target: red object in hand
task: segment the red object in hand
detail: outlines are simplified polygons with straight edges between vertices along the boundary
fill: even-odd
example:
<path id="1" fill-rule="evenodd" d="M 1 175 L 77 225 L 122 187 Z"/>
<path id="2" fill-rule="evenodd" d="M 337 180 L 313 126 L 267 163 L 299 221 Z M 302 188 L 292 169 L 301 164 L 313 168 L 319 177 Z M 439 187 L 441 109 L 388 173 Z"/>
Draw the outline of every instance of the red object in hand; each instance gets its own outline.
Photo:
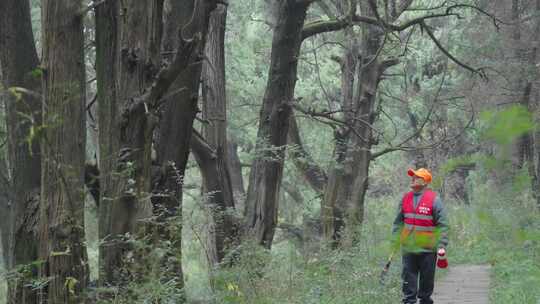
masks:
<path id="1" fill-rule="evenodd" d="M 437 261 L 437 265 L 439 268 L 443 268 L 443 269 L 448 267 L 448 262 L 446 256 L 446 252 L 444 248 L 440 248 L 437 253 L 438 257 Z"/>

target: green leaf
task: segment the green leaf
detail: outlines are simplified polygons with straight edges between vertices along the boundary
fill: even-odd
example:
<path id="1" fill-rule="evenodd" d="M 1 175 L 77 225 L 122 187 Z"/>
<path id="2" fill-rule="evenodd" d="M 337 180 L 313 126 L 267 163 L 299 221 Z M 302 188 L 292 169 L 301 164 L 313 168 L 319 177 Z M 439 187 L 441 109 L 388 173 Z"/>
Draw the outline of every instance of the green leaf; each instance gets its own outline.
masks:
<path id="1" fill-rule="evenodd" d="M 65 286 L 70 294 L 73 295 L 75 295 L 75 287 L 78 282 L 79 282 L 76 278 L 72 277 L 67 277 L 65 282 Z"/>

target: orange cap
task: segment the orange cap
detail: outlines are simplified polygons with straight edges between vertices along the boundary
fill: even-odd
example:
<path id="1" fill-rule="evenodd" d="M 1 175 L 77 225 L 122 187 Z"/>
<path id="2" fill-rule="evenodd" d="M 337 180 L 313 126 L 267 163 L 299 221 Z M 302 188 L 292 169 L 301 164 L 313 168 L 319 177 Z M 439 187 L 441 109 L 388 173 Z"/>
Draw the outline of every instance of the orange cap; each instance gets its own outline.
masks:
<path id="1" fill-rule="evenodd" d="M 422 178 L 426 183 L 430 183 L 432 180 L 432 176 L 430 172 L 426 169 L 425 168 L 421 168 L 417 170 L 409 169 L 407 173 L 408 173 L 409 176 L 416 176 Z"/>

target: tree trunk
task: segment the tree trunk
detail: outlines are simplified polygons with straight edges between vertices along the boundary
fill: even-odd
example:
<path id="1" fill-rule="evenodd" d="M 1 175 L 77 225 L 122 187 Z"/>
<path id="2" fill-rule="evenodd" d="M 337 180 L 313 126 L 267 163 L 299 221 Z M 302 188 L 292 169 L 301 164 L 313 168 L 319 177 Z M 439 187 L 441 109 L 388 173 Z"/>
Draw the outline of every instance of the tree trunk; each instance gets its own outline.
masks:
<path id="1" fill-rule="evenodd" d="M 8 220 L 2 222 L 2 248 L 6 269 L 11 269 L 18 265 L 27 265 L 37 259 L 37 226 L 38 202 L 41 180 L 41 161 L 38 138 L 31 135 L 41 123 L 41 100 L 28 94 L 15 95 L 6 93 L 4 97 L 6 114 L 8 160 L 9 164 L 7 172 L 10 180 L 1 183 L 9 183 L 9 196 L 6 201 L 11 206 L 5 209 L 10 213 L 5 214 Z M 7 89 L 14 87 L 20 87 L 36 92 L 41 92 L 41 85 L 37 69 L 39 64 L 32 31 L 29 1 L 13 0 L 0 1 L 0 70 L 2 74 L 2 85 Z M 18 280 L 8 280 L 8 303 L 37 303 L 36 292 L 30 288 L 26 279 L 33 279 L 37 271 L 30 267 L 27 273 Z"/>
<path id="2" fill-rule="evenodd" d="M 351 177 L 346 179 L 352 181 L 351 187 L 343 194 L 344 201 L 338 201 L 338 205 L 342 204 L 344 210 L 347 210 L 347 223 L 349 231 L 353 232 L 359 227 L 363 221 L 365 196 L 368 186 L 369 167 L 371 159 L 371 148 L 374 143 L 372 133 L 372 129 L 376 114 L 376 110 L 375 106 L 378 87 L 382 74 L 387 67 L 387 62 L 383 62 L 378 56 L 378 51 L 381 46 L 383 34 L 378 27 L 370 26 L 366 26 L 363 30 L 361 44 L 363 57 L 359 64 L 361 65 L 358 70 L 358 84 L 353 111 L 355 117 L 352 125 L 356 131 L 352 135 L 348 158 L 352 158 L 352 162 L 351 166 L 345 166 L 346 175 Z M 353 242 L 356 235 L 353 233 Z"/>
<path id="3" fill-rule="evenodd" d="M 149 230 L 155 222 L 161 239 L 166 240 L 172 249 L 165 258 L 164 272 L 158 271 L 167 281 L 174 280 L 179 288 L 183 286 L 181 267 L 181 231 L 167 229 L 168 219 L 177 221 L 180 216 L 181 182 L 186 163 L 193 118 L 196 112 L 196 99 L 200 74 L 200 60 L 204 39 L 204 30 L 208 20 L 202 17 L 212 5 L 213 1 L 202 6 L 195 5 L 193 0 L 166 2 L 172 15 L 165 19 L 166 42 L 163 49 L 166 54 L 174 54 L 161 63 L 161 41 L 163 26 L 163 1 L 137 1 L 131 0 L 109 7 L 96 17 L 101 16 L 103 23 L 96 22 L 104 29 L 98 37 L 97 46 L 101 48 L 98 73 L 104 81 L 114 79 L 114 93 L 107 95 L 107 87 L 103 88 L 104 94 L 100 95 L 100 126 L 113 132 L 100 132 L 102 176 L 108 178 L 107 184 L 102 187 L 102 198 L 100 235 L 106 237 L 100 253 L 101 270 L 101 284 L 122 286 L 130 280 L 140 278 L 149 270 L 144 267 L 148 255 L 142 252 L 135 252 L 133 263 L 127 263 L 125 256 L 133 250 L 125 238 L 127 234 L 139 239 L 150 234 Z M 156 165 L 161 165 L 163 174 L 156 177 L 155 183 L 151 182 L 152 153 L 152 141 L 155 137 Z M 158 214 L 158 222 L 142 221 Z M 114 67 L 113 74 L 107 76 L 108 64 Z M 166 97 L 165 93 L 172 87 L 174 91 Z M 180 96 L 186 100 L 169 101 Z M 116 35 L 107 32 L 116 29 Z M 159 132 L 153 133 L 159 123 Z M 162 118 L 158 123 L 158 116 Z"/>
<path id="4" fill-rule="evenodd" d="M 193 57 L 198 61 L 193 62 L 182 71 L 171 86 L 169 96 L 162 108 L 156 143 L 157 164 L 161 167 L 162 175 L 154 187 L 153 192 L 159 194 L 153 198 L 154 212 L 161 225 L 158 232 L 163 239 L 171 240 L 171 248 L 164 260 L 163 280 L 174 279 L 178 288 L 183 288 L 183 280 L 181 262 L 181 229 L 182 207 L 182 191 L 184 175 L 188 158 L 194 118 L 198 110 L 197 105 L 202 67 L 202 61 L 210 13 L 216 6 L 215 1 L 203 1 L 193 0 L 177 1 L 167 0 L 165 7 L 165 24 L 162 45 L 163 52 L 167 54 L 176 50 L 181 42 L 194 38 L 196 44 L 186 56 Z M 180 42 L 176 33 L 180 33 Z"/>
<path id="5" fill-rule="evenodd" d="M 250 174 L 249 185 L 246 202 L 246 217 L 245 228 L 246 236 L 267 248 L 271 246 L 277 222 L 280 184 L 282 177 L 285 147 L 287 140 L 287 136 L 297 74 L 298 58 L 302 41 L 302 30 L 309 2 L 287 0 L 278 2 L 278 18 L 273 38 L 270 68 L 267 85 L 260 114 L 256 150 L 258 155 L 253 164 Z"/>
<path id="6" fill-rule="evenodd" d="M 344 244 L 342 238 L 346 229 L 351 237 L 347 243 L 354 242 L 356 235 L 355 231 L 363 221 L 364 207 L 364 200 L 368 185 L 368 174 L 371 157 L 371 148 L 373 144 L 372 127 L 376 114 L 375 104 L 378 85 L 381 79 L 381 75 L 388 66 L 395 64 L 395 60 L 383 61 L 378 57 L 378 51 L 381 46 L 383 34 L 377 26 L 367 25 L 362 28 L 360 45 L 362 58 L 358 63 L 357 74 L 358 83 L 354 97 L 350 93 L 354 86 L 354 77 L 349 75 L 355 70 L 350 58 L 355 58 L 354 55 L 347 54 L 344 60 L 342 83 L 344 98 L 342 107 L 347 126 L 336 133 L 336 167 L 332 169 L 321 209 L 321 215 L 324 235 L 327 239 L 332 240 L 334 245 Z M 366 16 L 375 16 L 367 4 L 362 3 L 362 10 Z"/>
<path id="7" fill-rule="evenodd" d="M 115 4 L 111 2 L 96 17 L 101 19 L 96 23 L 102 31 L 97 35 L 99 52 L 98 69 L 98 76 L 103 81 L 98 88 L 102 88 L 100 98 L 100 126 L 104 129 L 100 132 L 101 164 L 102 175 L 104 179 L 100 212 L 100 235 L 106 239 L 100 251 L 101 284 L 122 285 L 137 273 L 128 265 L 124 255 L 132 250 L 125 239 L 126 234 L 136 237 L 144 233 L 146 226 L 141 221 L 152 216 L 150 179 L 152 133 L 156 118 L 148 109 L 153 100 L 143 100 L 143 96 L 149 92 L 149 88 L 154 82 L 159 68 L 162 10 L 162 1 L 140 0 L 132 0 Z M 113 80 L 116 86 L 110 91 L 111 83 L 106 82 Z M 116 33 L 109 33 L 116 29 Z"/>
<path id="8" fill-rule="evenodd" d="M 227 205 L 232 203 L 232 189 L 230 185 L 223 185 L 223 173 L 227 173 L 220 165 L 220 157 L 217 151 L 211 146 L 198 134 L 193 134 L 191 142 L 192 152 L 200 168 L 203 180 L 203 190 L 211 222 L 207 226 L 207 251 L 209 262 L 212 267 L 217 267 L 220 262 L 222 262 L 227 250 L 237 243 L 238 223 L 234 216 L 234 205 Z"/>
<path id="9" fill-rule="evenodd" d="M 525 73 L 526 65 L 532 63 L 530 62 L 535 56 L 535 54 L 526 59 L 527 53 L 522 44 L 523 44 L 521 28 L 522 24 L 520 13 L 520 0 L 512 0 L 512 6 L 511 10 L 514 26 L 512 34 L 512 38 L 514 41 L 514 56 L 518 63 L 519 71 L 515 72 L 516 77 L 514 81 L 516 99 L 517 99 L 516 103 L 530 110 L 529 102 L 531 91 L 531 81 L 527 81 L 527 73 Z M 519 137 L 515 146 L 513 163 L 515 167 L 519 169 L 532 161 L 534 161 L 532 155 L 532 135 L 530 132 Z"/>
<path id="10" fill-rule="evenodd" d="M 83 19 L 80 13 L 82 2 L 69 0 L 44 0 L 42 10 L 43 63 L 44 69 L 43 76 L 44 92 L 43 121 L 45 128 L 41 145 L 43 155 L 42 164 L 42 184 L 40 214 L 40 231 L 39 257 L 45 262 L 40 273 L 41 278 L 49 280 L 40 299 L 49 303 L 82 303 L 82 290 L 87 286 L 88 276 L 88 268 L 84 235 L 84 170 L 86 137 L 85 110 L 85 76 Z"/>
<path id="11" fill-rule="evenodd" d="M 213 165 L 213 174 L 203 174 L 203 187 L 212 222 L 208 230 L 208 246 L 210 253 L 210 264 L 216 266 L 222 261 L 228 248 L 237 240 L 237 224 L 234 218 L 234 209 L 235 205 L 231 179 L 227 162 L 227 127 L 225 73 L 225 65 L 224 46 L 227 10 L 226 5 L 219 5 L 210 15 L 207 40 L 205 48 L 205 55 L 207 59 L 203 65 L 202 89 L 203 97 L 203 118 L 206 123 L 203 130 L 205 139 L 213 150 L 214 156 L 206 165 Z M 204 165 L 199 161 L 199 165 L 202 169 Z"/>
<path id="12" fill-rule="evenodd" d="M 0 214 L 4 214 L 12 217 L 11 210 L 11 202 L 12 198 L 11 187 L 11 182 L 9 179 L 10 174 L 9 174 L 7 166 L 7 162 L 4 155 L 0 155 Z M 8 264 L 11 256 L 9 246 L 11 230 L 10 224 L 11 220 L 7 220 L 0 222 L 0 233 L 2 256 L 2 265 L 3 269 L 7 270 L 11 269 Z M 4 94 L 0 91 L 0 102 L 3 102 Z M 1 70 L 0 72 L 0 78 L 1 76 Z"/>
<path id="13" fill-rule="evenodd" d="M 538 94 L 538 87 L 535 88 L 535 84 L 538 78 L 538 71 L 536 67 L 537 62 L 538 42 L 540 38 L 540 21 L 536 17 L 532 40 L 532 46 L 527 53 L 520 44 L 524 43 L 521 31 L 520 4 L 520 0 L 512 0 L 512 18 L 515 24 L 513 32 L 513 38 L 517 46 L 514 55 L 519 62 L 526 70 L 518 74 L 516 81 L 516 91 L 519 98 L 517 103 L 530 111 L 533 115 L 534 119 L 537 123 L 540 119 L 538 102 L 533 100 L 531 95 Z M 531 187 L 532 193 L 537 201 L 538 206 L 540 206 L 540 156 L 539 152 L 540 146 L 539 133 L 532 130 L 518 138 L 516 147 L 517 147 L 516 155 L 514 161 L 519 169 L 526 165 L 531 181 Z M 540 1 L 536 1 L 535 6 L 536 10 L 540 9 Z M 532 66 L 532 73 L 528 71 Z"/>
<path id="14" fill-rule="evenodd" d="M 108 239 L 111 233 L 112 209 L 114 196 L 113 192 L 117 182 L 115 175 L 119 148 L 120 131 L 117 124 L 121 114 L 116 98 L 116 59 L 118 22 L 117 18 L 118 6 L 118 1 L 106 1 L 95 8 L 96 44 L 96 66 L 97 88 L 98 117 L 99 125 L 98 133 L 99 145 L 99 156 L 98 160 L 100 187 L 100 198 L 98 216 L 99 239 L 104 241 L 100 242 L 99 255 L 99 285 L 103 286 L 113 282 L 115 262 L 112 258 L 113 251 L 109 249 Z"/>
<path id="15" fill-rule="evenodd" d="M 532 42 L 533 43 L 528 60 L 528 64 L 533 70 L 532 77 L 530 77 L 525 89 L 523 99 L 523 103 L 532 113 L 534 121 L 537 126 L 540 122 L 540 101 L 538 100 L 539 96 L 540 88 L 537 83 L 538 81 L 539 74 L 537 66 L 538 58 L 538 53 L 540 46 L 540 18 L 536 18 Z M 528 163 L 527 164 L 531 182 L 532 193 L 536 200 L 538 208 L 540 209 L 540 131 L 538 127 L 537 130 L 532 130 L 527 134 L 525 139 Z M 540 12 L 540 0 L 535 0 L 535 10 Z M 531 95 L 536 96 L 536 98 L 532 98 Z"/>
<path id="16" fill-rule="evenodd" d="M 331 167 L 327 184 L 321 206 L 321 219 L 323 234 L 326 240 L 331 241 L 333 246 L 337 245 L 341 237 L 342 231 L 345 226 L 346 211 L 344 207 L 342 196 L 346 193 L 351 181 L 347 179 L 345 168 L 345 162 L 351 163 L 346 160 L 347 152 L 350 139 L 348 134 L 344 134 L 338 129 L 335 133 L 335 145 L 334 152 L 335 162 Z"/>
<path id="17" fill-rule="evenodd" d="M 533 174 L 534 178 L 532 180 L 532 187 L 536 197 L 537 205 L 538 210 L 540 210 L 540 128 L 536 128 L 534 135 L 534 153 L 533 157 L 536 158 L 530 163 L 536 166 Z M 538 53 L 540 50 L 540 18 L 536 18 L 535 33 L 536 39 L 532 40 L 536 42 L 535 48 L 533 50 L 535 70 L 536 80 L 537 80 L 539 74 L 538 69 L 536 62 L 538 59 Z M 537 126 L 540 125 L 540 88 L 537 86 L 535 96 L 536 96 L 535 100 L 532 104 L 533 114 L 534 120 Z M 540 0 L 535 0 L 535 7 L 536 11 L 540 11 Z"/>
<path id="18" fill-rule="evenodd" d="M 321 203 L 321 219 L 324 239 L 336 242 L 340 239 L 340 234 L 344 224 L 345 211 L 339 203 L 341 195 L 345 193 L 349 182 L 345 176 L 345 162 L 351 162 L 346 158 L 349 143 L 351 138 L 351 132 L 346 125 L 335 129 L 334 138 L 335 145 L 333 154 L 334 158 L 334 162 L 329 171 L 329 176 L 323 199 Z M 341 108 L 343 112 L 343 119 L 349 124 L 353 123 L 354 114 L 353 109 L 354 92 L 356 73 L 358 62 L 358 43 L 353 37 L 356 35 L 352 29 L 347 29 L 344 34 L 348 39 L 348 47 L 340 61 L 341 69 L 341 91 L 342 97 L 341 104 Z"/>

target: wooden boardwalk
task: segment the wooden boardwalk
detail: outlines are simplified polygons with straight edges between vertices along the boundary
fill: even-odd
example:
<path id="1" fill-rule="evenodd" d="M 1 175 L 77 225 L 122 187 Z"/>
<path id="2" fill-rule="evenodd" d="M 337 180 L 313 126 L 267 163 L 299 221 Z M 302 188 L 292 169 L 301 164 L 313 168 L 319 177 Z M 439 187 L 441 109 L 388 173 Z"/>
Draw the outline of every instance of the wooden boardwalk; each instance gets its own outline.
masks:
<path id="1" fill-rule="evenodd" d="M 447 276 L 446 276 L 436 283 L 434 295 L 433 297 L 435 304 L 489 304 L 489 299 L 490 269 L 488 265 L 460 265 L 450 268 Z"/>

